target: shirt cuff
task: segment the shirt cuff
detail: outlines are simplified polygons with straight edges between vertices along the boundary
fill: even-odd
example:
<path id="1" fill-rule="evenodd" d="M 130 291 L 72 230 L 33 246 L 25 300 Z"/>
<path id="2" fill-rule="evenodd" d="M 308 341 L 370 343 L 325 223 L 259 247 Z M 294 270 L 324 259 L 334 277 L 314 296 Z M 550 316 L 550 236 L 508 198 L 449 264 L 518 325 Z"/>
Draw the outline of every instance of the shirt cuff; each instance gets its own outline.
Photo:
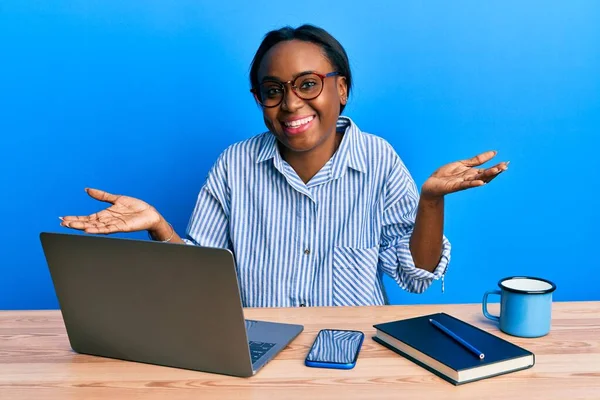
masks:
<path id="1" fill-rule="evenodd" d="M 184 244 L 193 245 L 197 245 L 197 244 L 193 239 L 187 238 L 182 238 L 182 240 L 186 243 Z"/>
<path id="2" fill-rule="evenodd" d="M 450 244 L 446 237 L 443 237 L 442 252 L 439 262 L 433 272 L 430 272 L 416 267 L 410 250 L 410 235 L 407 235 L 399 241 L 396 246 L 396 256 L 398 259 L 398 276 L 397 280 L 401 287 L 409 292 L 419 294 L 425 292 L 434 281 L 444 277 L 450 260 Z"/>

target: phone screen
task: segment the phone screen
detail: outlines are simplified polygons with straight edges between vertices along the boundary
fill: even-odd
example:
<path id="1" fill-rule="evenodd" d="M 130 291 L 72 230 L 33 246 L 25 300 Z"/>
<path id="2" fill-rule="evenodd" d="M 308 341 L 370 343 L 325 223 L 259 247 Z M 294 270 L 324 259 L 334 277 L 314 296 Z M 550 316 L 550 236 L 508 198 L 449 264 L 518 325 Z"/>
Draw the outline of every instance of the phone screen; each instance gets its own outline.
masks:
<path id="1" fill-rule="evenodd" d="M 362 332 L 357 331 L 324 329 L 319 332 L 306 358 L 306 361 L 313 362 L 341 364 L 350 364 L 356 361 L 364 336 Z"/>

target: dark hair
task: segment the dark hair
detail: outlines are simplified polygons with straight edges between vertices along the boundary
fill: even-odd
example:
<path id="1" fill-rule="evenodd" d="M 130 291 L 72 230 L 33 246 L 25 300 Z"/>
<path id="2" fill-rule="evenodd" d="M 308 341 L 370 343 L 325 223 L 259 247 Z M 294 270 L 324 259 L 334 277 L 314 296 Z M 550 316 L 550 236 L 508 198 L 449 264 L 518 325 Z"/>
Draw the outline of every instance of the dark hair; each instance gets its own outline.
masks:
<path id="1" fill-rule="evenodd" d="M 258 79 L 258 70 L 265 55 L 272 47 L 279 43 L 284 41 L 299 40 L 314 43 L 322 48 L 325 55 L 340 75 L 346 77 L 347 91 L 349 97 L 352 81 L 350 67 L 348 57 L 344 48 L 336 39 L 323 29 L 309 24 L 305 24 L 295 29 L 289 26 L 268 32 L 265 36 L 256 53 L 251 64 L 250 75 L 250 83 L 252 88 L 257 88 L 259 84 Z M 345 105 L 341 104 L 340 113 L 343 111 Z"/>

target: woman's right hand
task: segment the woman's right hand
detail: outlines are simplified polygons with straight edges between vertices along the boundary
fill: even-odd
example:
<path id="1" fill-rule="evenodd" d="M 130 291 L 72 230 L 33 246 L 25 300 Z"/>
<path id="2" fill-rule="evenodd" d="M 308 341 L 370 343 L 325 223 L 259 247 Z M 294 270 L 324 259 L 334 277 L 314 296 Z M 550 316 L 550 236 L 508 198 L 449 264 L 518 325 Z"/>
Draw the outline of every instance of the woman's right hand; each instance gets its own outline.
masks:
<path id="1" fill-rule="evenodd" d="M 129 232 L 147 230 L 153 231 L 160 224 L 162 217 L 155 208 L 143 201 L 132 197 L 111 194 L 101 190 L 85 188 L 88 195 L 97 200 L 110 203 L 111 206 L 99 212 L 86 216 L 71 216 L 59 217 L 62 221 L 61 226 L 84 231 L 91 234 L 106 234 L 122 232 Z"/>

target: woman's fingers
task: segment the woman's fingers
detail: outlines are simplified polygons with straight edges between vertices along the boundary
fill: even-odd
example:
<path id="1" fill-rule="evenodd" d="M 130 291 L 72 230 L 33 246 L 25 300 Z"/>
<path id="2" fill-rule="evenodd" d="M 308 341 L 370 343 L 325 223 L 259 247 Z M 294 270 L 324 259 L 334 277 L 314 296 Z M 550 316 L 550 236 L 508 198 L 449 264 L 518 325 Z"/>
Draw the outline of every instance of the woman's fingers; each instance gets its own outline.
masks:
<path id="1" fill-rule="evenodd" d="M 469 159 L 463 160 L 461 162 L 464 166 L 472 167 L 480 165 L 490 160 L 494 157 L 496 156 L 497 152 L 495 151 L 487 151 Z"/>
<path id="2" fill-rule="evenodd" d="M 457 190 L 463 190 L 475 187 L 481 186 L 485 184 L 485 181 L 481 180 L 471 180 L 469 181 L 464 181 L 459 184 L 459 189 Z"/>
<path id="3" fill-rule="evenodd" d="M 85 189 L 89 196 L 97 200 L 113 204 L 116 202 L 119 197 L 118 195 L 115 195 L 102 190 L 90 188 Z"/>
<path id="4" fill-rule="evenodd" d="M 478 180 L 482 180 L 486 182 L 490 181 L 500 174 L 508 169 L 508 163 L 503 162 L 491 167 L 486 169 L 482 168 L 480 169 L 472 168 L 469 172 L 465 177 L 465 181 Z"/>
<path id="5" fill-rule="evenodd" d="M 475 180 L 481 180 L 486 181 L 491 178 L 504 171 L 496 167 L 491 167 L 493 168 L 485 169 L 477 173 L 473 178 Z"/>
<path id="6" fill-rule="evenodd" d="M 96 213 L 86 216 L 71 216 L 59 217 L 62 221 L 71 222 L 77 221 L 86 222 L 90 222 L 95 221 L 99 219 L 98 213 Z"/>
<path id="7" fill-rule="evenodd" d="M 127 227 L 123 220 L 118 218 L 110 218 L 110 219 L 90 221 L 78 220 L 63 220 L 61 226 L 79 230 L 84 230 L 89 233 L 98 233 L 96 232 L 90 232 L 89 230 L 99 231 L 99 233 L 118 232 L 123 232 L 127 230 Z M 109 231 L 105 232 L 106 228 Z"/>
<path id="8" fill-rule="evenodd" d="M 485 185 L 485 182 L 481 180 L 464 180 L 462 181 L 456 182 L 449 186 L 447 193 L 448 194 L 476 187 Z"/>
<path id="9" fill-rule="evenodd" d="M 97 233 L 104 234 L 129 231 L 128 225 L 124 219 L 122 213 L 122 207 L 116 206 L 112 206 L 105 210 L 86 216 L 71 216 L 59 217 L 61 220 L 61 226 L 84 231 L 87 233 Z M 90 188 L 85 189 L 89 196 L 97 200 L 113 204 L 121 197 L 102 190 Z"/>
<path id="10" fill-rule="evenodd" d="M 110 225 L 95 226 L 84 229 L 85 233 L 96 234 L 106 234 L 122 232 L 124 231 L 117 226 L 118 225 L 112 224 L 108 224 Z"/>
<path id="11" fill-rule="evenodd" d="M 87 228 L 94 227 L 98 225 L 98 223 L 96 222 L 84 220 L 78 220 L 76 219 L 72 220 L 68 220 L 64 219 L 60 226 L 62 226 L 74 229 L 83 230 Z"/>
<path id="12" fill-rule="evenodd" d="M 107 217 L 112 217 L 112 214 L 104 210 L 87 216 L 68 216 L 60 217 L 58 218 L 64 222 L 72 222 L 76 221 L 85 222 L 94 222 Z"/>

